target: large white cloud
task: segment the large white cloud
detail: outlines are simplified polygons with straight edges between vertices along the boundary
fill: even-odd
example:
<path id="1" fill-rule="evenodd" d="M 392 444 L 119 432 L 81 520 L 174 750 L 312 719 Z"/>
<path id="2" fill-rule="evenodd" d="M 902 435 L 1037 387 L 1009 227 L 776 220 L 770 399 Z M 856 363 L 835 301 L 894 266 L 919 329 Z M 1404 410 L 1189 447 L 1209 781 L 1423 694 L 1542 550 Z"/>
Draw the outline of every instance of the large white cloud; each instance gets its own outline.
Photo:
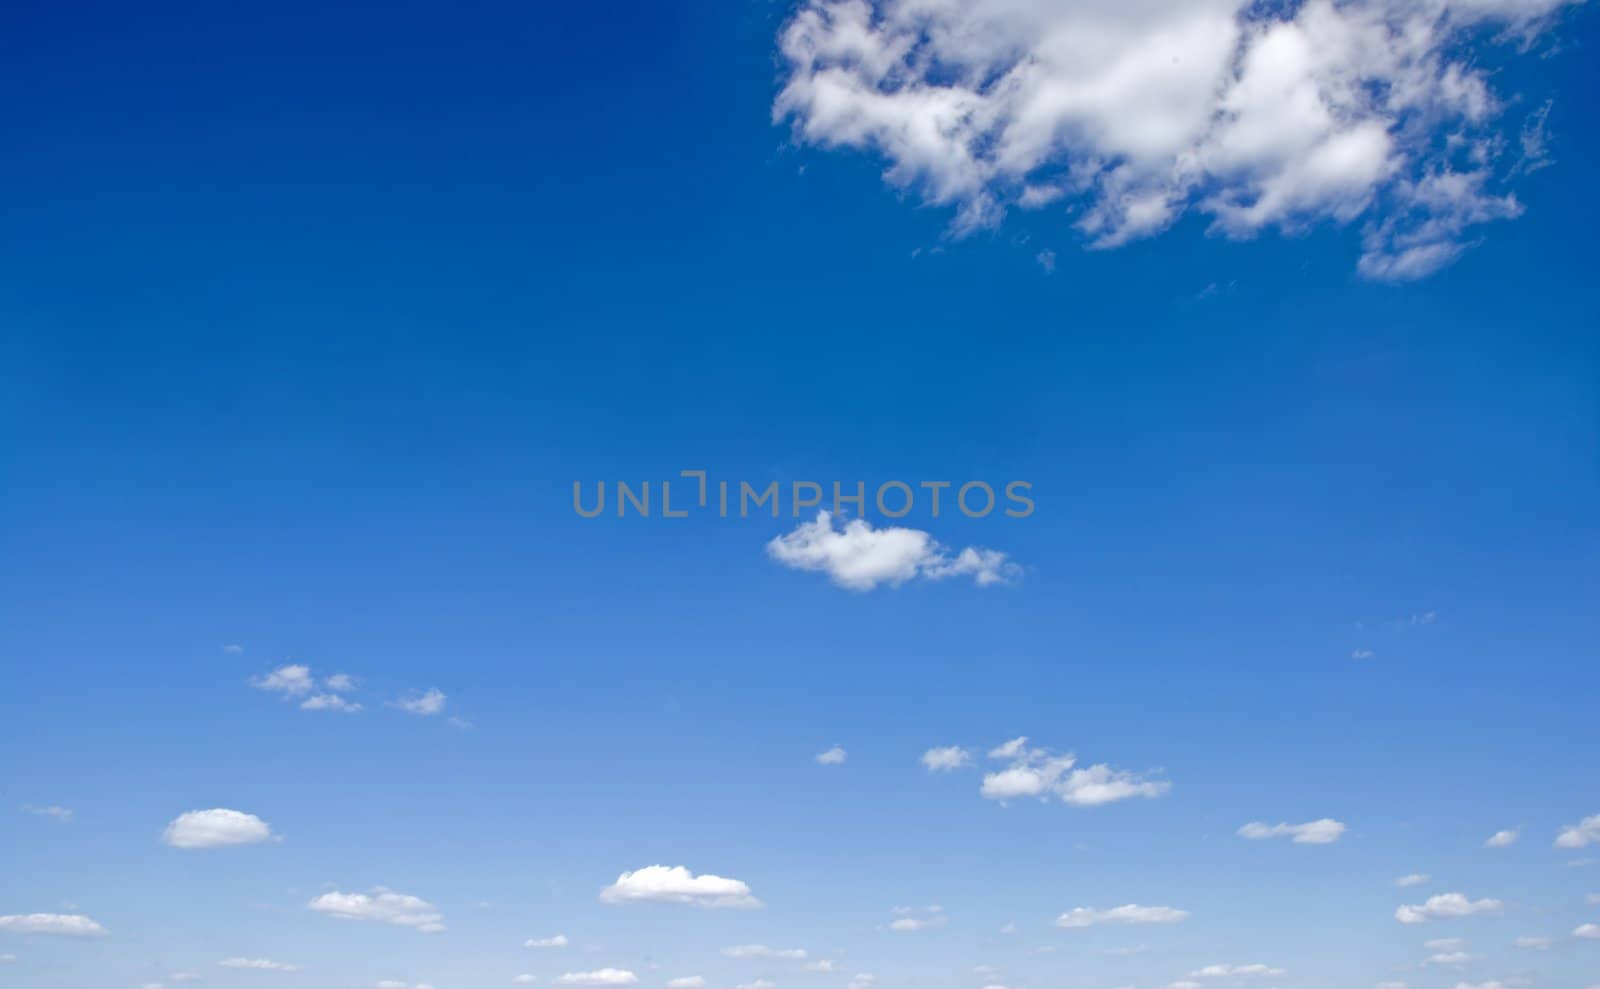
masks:
<path id="1" fill-rule="evenodd" d="M 1167 924 L 1181 922 L 1190 915 L 1187 911 L 1166 906 L 1141 906 L 1134 903 L 1107 909 L 1079 907 L 1062 914 L 1056 919 L 1056 926 L 1064 928 L 1080 928 L 1103 924 Z"/>
<path id="2" fill-rule="evenodd" d="M 431 904 L 419 897 L 379 888 L 370 893 L 330 892 L 317 897 L 308 904 L 309 909 L 342 919 L 353 920 L 372 920 L 431 933 L 444 930 L 442 914 Z"/>
<path id="3" fill-rule="evenodd" d="M 894 587 L 915 579 L 938 580 L 967 575 L 982 587 L 1014 580 L 1021 571 L 1003 552 L 971 546 L 956 552 L 949 551 L 925 531 L 895 526 L 876 528 L 863 519 L 853 519 L 836 528 L 831 513 L 823 511 L 812 522 L 802 523 L 793 532 L 770 540 L 766 548 L 770 557 L 790 568 L 825 573 L 835 584 L 852 590 L 867 591 L 884 584 Z"/>
<path id="4" fill-rule="evenodd" d="M 97 922 L 86 916 L 45 913 L 0 916 L 0 930 L 14 933 L 88 937 L 105 935 L 107 931 Z"/>
<path id="5" fill-rule="evenodd" d="M 1309 844 L 1330 844 L 1337 841 L 1347 829 L 1345 823 L 1329 818 L 1325 818 L 1299 824 L 1280 823 L 1275 825 L 1268 825 L 1261 822 L 1251 822 L 1239 828 L 1236 834 L 1249 840 L 1263 840 L 1288 836 L 1294 843 Z"/>
<path id="6" fill-rule="evenodd" d="M 1600 815 L 1594 815 L 1585 818 L 1577 824 L 1564 828 L 1559 834 L 1556 840 L 1556 847 L 1573 848 L 1585 847 L 1591 844 L 1600 843 Z"/>
<path id="7" fill-rule="evenodd" d="M 1010 761 L 1005 769 L 985 775 L 980 786 L 981 796 L 1002 802 L 1024 797 L 1053 798 L 1075 806 L 1095 806 L 1137 797 L 1154 798 L 1167 793 L 1172 786 L 1167 781 L 1147 779 L 1131 772 L 1115 769 L 1103 763 L 1076 769 L 1077 761 L 1073 754 L 1058 754 L 1044 748 L 1028 748 L 1026 737 L 1019 737 L 991 751 L 989 757 Z"/>
<path id="8" fill-rule="evenodd" d="M 1463 41 L 1482 30 L 1529 40 L 1567 0 L 1325 0 L 1270 5 L 1246 0 L 805 0 L 778 37 L 786 74 L 773 116 L 793 122 L 798 139 L 821 146 L 868 150 L 888 159 L 887 181 L 917 190 L 927 202 L 954 207 L 957 233 L 995 224 L 1007 208 L 1073 207 L 1076 229 L 1095 246 L 1110 247 L 1160 232 L 1191 209 L 1209 217 L 1216 232 L 1248 237 L 1269 228 L 1294 232 L 1320 221 L 1364 221 L 1363 273 L 1392 280 L 1426 275 L 1460 254 L 1474 225 L 1517 215 L 1523 207 L 1503 186 L 1500 146 L 1507 108 Z"/>
<path id="9" fill-rule="evenodd" d="M 684 866 L 651 865 L 634 871 L 622 873 L 615 882 L 602 890 L 600 896 L 602 902 L 618 904 L 640 902 L 676 903 L 711 908 L 754 908 L 762 905 L 753 895 L 748 885 L 742 881 L 708 874 L 696 875 Z"/>
<path id="10" fill-rule="evenodd" d="M 1432 896 L 1421 905 L 1404 905 L 1396 909 L 1395 918 L 1403 924 L 1419 924 L 1430 920 L 1459 918 L 1473 915 L 1498 912 L 1503 906 L 1499 900 L 1487 898 L 1474 901 L 1459 892 L 1452 892 Z"/>
<path id="11" fill-rule="evenodd" d="M 163 834 L 163 841 L 174 848 L 197 849 L 245 845 L 267 841 L 274 837 L 269 825 L 256 815 L 225 808 L 214 808 L 185 812 L 168 824 Z"/>

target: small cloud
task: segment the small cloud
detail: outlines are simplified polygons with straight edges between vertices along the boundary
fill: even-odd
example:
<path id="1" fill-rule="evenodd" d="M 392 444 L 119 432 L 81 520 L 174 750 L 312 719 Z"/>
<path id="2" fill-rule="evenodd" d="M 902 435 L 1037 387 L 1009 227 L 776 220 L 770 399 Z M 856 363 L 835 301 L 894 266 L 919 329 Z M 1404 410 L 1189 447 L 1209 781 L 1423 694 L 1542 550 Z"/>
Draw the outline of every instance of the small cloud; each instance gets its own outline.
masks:
<path id="1" fill-rule="evenodd" d="M 279 693 L 285 696 L 298 696 L 309 693 L 314 689 L 315 683 L 309 667 L 301 664 L 289 664 L 278 667 L 266 674 L 252 678 L 249 682 L 252 687 L 265 691 Z"/>
<path id="2" fill-rule="evenodd" d="M 1375 652 L 1369 649 L 1356 649 L 1351 653 L 1351 658 L 1355 660 L 1366 660 L 1375 657 Z"/>
<path id="3" fill-rule="evenodd" d="M 921 910 L 911 907 L 897 907 L 891 912 L 897 916 L 889 925 L 890 931 L 903 932 L 915 932 L 946 927 L 949 919 L 940 906 L 930 906 Z"/>
<path id="4" fill-rule="evenodd" d="M 1491 848 L 1507 847 L 1515 843 L 1519 835 L 1519 829 L 1499 830 L 1484 841 L 1484 847 Z"/>
<path id="5" fill-rule="evenodd" d="M 1393 885 L 1401 888 L 1412 887 L 1424 884 L 1431 878 L 1426 874 L 1415 873 L 1399 877 L 1394 880 Z"/>
<path id="6" fill-rule="evenodd" d="M 1465 964 L 1471 960 L 1471 956 L 1467 953 L 1462 951 L 1436 953 L 1423 962 L 1423 966 L 1438 965 L 1459 966 Z"/>
<path id="7" fill-rule="evenodd" d="M 1053 274 L 1056 268 L 1057 257 L 1054 251 L 1047 249 L 1043 249 L 1037 254 L 1035 259 L 1046 274 Z"/>
<path id="8" fill-rule="evenodd" d="M 1280 823 L 1270 826 L 1260 822 L 1251 822 L 1238 829 L 1237 835 L 1252 840 L 1263 840 L 1281 837 L 1290 837 L 1294 843 L 1307 844 L 1329 844 L 1337 841 L 1347 829 L 1345 823 L 1329 818 L 1297 824 Z"/>
<path id="9" fill-rule="evenodd" d="M 560 976 L 554 981 L 558 985 L 592 987 L 607 987 L 632 985 L 638 982 L 637 976 L 631 971 L 614 968 L 604 968 L 595 971 L 567 973 Z"/>
<path id="10" fill-rule="evenodd" d="M 1521 949 L 1534 950 L 1547 950 L 1554 944 L 1554 939 L 1550 937 L 1538 936 L 1522 936 L 1515 939 L 1514 946 Z"/>
<path id="11" fill-rule="evenodd" d="M 247 845 L 269 840 L 275 837 L 267 823 L 254 815 L 226 808 L 214 808 L 187 812 L 171 821 L 163 833 L 163 841 L 170 846 L 182 849 L 199 849 Z"/>
<path id="12" fill-rule="evenodd" d="M 373 921 L 410 928 L 426 933 L 434 933 L 444 930 L 443 917 L 433 905 L 418 897 L 393 891 L 380 887 L 369 893 L 357 893 L 329 892 L 314 899 L 307 905 L 309 909 L 343 920 Z"/>
<path id="13" fill-rule="evenodd" d="M 52 818 L 63 823 L 70 823 L 73 819 L 73 811 L 64 807 L 52 805 L 47 806 L 23 805 L 22 810 L 26 813 L 36 816 Z"/>
<path id="14" fill-rule="evenodd" d="M 360 703 L 352 702 L 337 694 L 328 693 L 314 695 L 306 699 L 299 705 L 302 710 L 321 710 L 348 713 L 359 713 L 363 708 Z"/>
<path id="15" fill-rule="evenodd" d="M 43 913 L 24 915 L 10 915 L 0 916 L 0 930 L 13 933 L 57 936 L 90 937 L 104 936 L 108 933 L 101 925 L 87 916 Z"/>
<path id="16" fill-rule="evenodd" d="M 671 979 L 666 984 L 668 989 L 703 989 L 707 982 L 703 977 L 696 975 Z"/>
<path id="17" fill-rule="evenodd" d="M 531 985 L 538 982 L 537 976 L 530 974 L 519 974 L 512 979 L 512 983 L 520 985 Z"/>
<path id="18" fill-rule="evenodd" d="M 346 673 L 336 673 L 324 679 L 323 684 L 327 690 L 342 693 L 354 690 L 358 685 L 357 679 Z"/>
<path id="19" fill-rule="evenodd" d="M 1055 922 L 1058 927 L 1073 929 L 1103 924 L 1167 924 L 1181 922 L 1189 917 L 1189 912 L 1165 906 L 1144 907 L 1133 903 L 1109 909 L 1079 907 L 1060 915 Z"/>
<path id="20" fill-rule="evenodd" d="M 1022 570 L 1001 552 L 972 546 L 953 553 L 924 531 L 894 526 L 875 528 L 864 519 L 852 519 L 836 529 L 830 512 L 822 511 L 813 522 L 800 524 L 792 533 L 774 538 L 766 546 L 768 555 L 777 562 L 792 569 L 825 573 L 836 585 L 854 591 L 870 591 L 881 585 L 895 587 L 915 579 L 941 580 L 953 577 L 971 577 L 980 587 L 1008 583 L 1019 577 Z"/>
<path id="21" fill-rule="evenodd" d="M 430 716 L 438 714 L 444 709 L 447 699 L 446 695 L 436 688 L 431 688 L 424 692 L 412 694 L 394 701 L 392 706 L 411 714 L 422 716 Z"/>
<path id="22" fill-rule="evenodd" d="M 929 772 L 948 772 L 972 765 L 972 756 L 967 750 L 957 746 L 930 748 L 921 756 L 921 762 Z"/>
<path id="23" fill-rule="evenodd" d="M 1579 939 L 1600 940 L 1600 924 L 1590 923 L 1584 923 L 1573 930 L 1572 936 Z"/>
<path id="24" fill-rule="evenodd" d="M 723 948 L 720 953 L 725 957 L 732 959 L 790 960 L 795 961 L 807 959 L 808 954 L 805 949 L 775 949 L 763 944 L 747 944 Z"/>
<path id="25" fill-rule="evenodd" d="M 817 755 L 814 760 L 820 765 L 839 765 L 845 763 L 847 759 L 847 751 L 841 747 L 836 745 Z"/>
<path id="26" fill-rule="evenodd" d="M 540 938 L 532 938 L 525 940 L 524 947 L 530 949 L 544 949 L 563 948 L 568 946 L 570 940 L 564 935 L 558 934 L 552 937 Z"/>
<path id="27" fill-rule="evenodd" d="M 220 960 L 217 965 L 227 968 L 246 970 L 292 972 L 297 971 L 297 966 L 290 964 L 262 958 L 253 958 L 234 957 Z"/>
<path id="28" fill-rule="evenodd" d="M 1285 969 L 1273 967 L 1263 964 L 1255 963 L 1242 965 L 1216 964 L 1207 966 L 1192 973 L 1191 977 L 1208 978 L 1257 976 L 1266 976 L 1277 977 L 1287 974 Z"/>
<path id="29" fill-rule="evenodd" d="M 1457 918 L 1486 913 L 1498 912 L 1502 906 L 1500 901 L 1493 899 L 1470 900 L 1461 893 L 1453 892 L 1430 897 L 1424 904 L 1400 906 L 1395 913 L 1396 920 L 1404 924 L 1416 924 L 1436 919 Z"/>
<path id="30" fill-rule="evenodd" d="M 622 873 L 615 882 L 601 891 L 600 900 L 606 903 L 619 904 L 643 902 L 677 903 L 707 908 L 728 908 L 745 909 L 761 907 L 760 901 L 753 896 L 748 885 L 739 880 L 706 874 L 697 876 L 683 866 L 652 865 L 635 871 Z"/>
<path id="31" fill-rule="evenodd" d="M 226 644 L 221 647 L 222 652 L 227 655 L 242 655 L 244 651 L 244 646 L 237 644 Z"/>

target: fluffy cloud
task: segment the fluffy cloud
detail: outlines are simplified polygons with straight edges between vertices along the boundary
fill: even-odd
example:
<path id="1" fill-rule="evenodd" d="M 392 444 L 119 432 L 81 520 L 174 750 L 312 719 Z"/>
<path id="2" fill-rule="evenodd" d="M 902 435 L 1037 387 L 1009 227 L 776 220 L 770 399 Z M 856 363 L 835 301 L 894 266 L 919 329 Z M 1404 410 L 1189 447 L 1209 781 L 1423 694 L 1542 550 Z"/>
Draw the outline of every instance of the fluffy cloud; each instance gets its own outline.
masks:
<path id="1" fill-rule="evenodd" d="M 524 941 L 524 948 L 535 949 L 565 948 L 570 942 L 565 935 L 559 934 L 551 937 L 535 939 L 531 938 Z"/>
<path id="2" fill-rule="evenodd" d="M 442 914 L 428 902 L 416 896 L 394 892 L 380 887 L 371 893 L 356 893 L 330 892 L 317 897 L 308 904 L 309 909 L 341 919 L 352 920 L 372 920 L 431 933 L 444 930 Z"/>
<path id="3" fill-rule="evenodd" d="M 1326 818 L 1299 824 L 1280 823 L 1270 826 L 1260 822 L 1251 822 L 1238 829 L 1237 835 L 1252 840 L 1262 840 L 1280 837 L 1290 837 L 1294 843 L 1313 844 L 1329 844 L 1337 841 L 1347 828 L 1345 824 L 1333 819 Z"/>
<path id="4" fill-rule="evenodd" d="M 1001 552 L 969 546 L 954 554 L 925 531 L 893 526 L 877 528 L 858 517 L 835 529 L 832 514 L 823 510 L 813 522 L 800 524 L 792 533 L 772 539 L 765 548 L 772 559 L 794 569 L 826 573 L 835 584 L 851 590 L 869 591 L 883 584 L 896 586 L 915 579 L 938 580 L 969 575 L 980 587 L 1007 582 L 1020 575 L 1020 569 Z"/>
<path id="5" fill-rule="evenodd" d="M 0 916 L 0 931 L 22 934 L 89 937 L 106 935 L 107 931 L 98 923 L 87 916 L 46 913 Z"/>
<path id="6" fill-rule="evenodd" d="M 1507 847 L 1515 843 L 1520 833 L 1517 829 L 1499 830 L 1484 841 L 1484 847 L 1491 848 Z"/>
<path id="7" fill-rule="evenodd" d="M 676 978 L 669 980 L 666 984 L 668 989 L 703 989 L 706 983 L 703 977 L 697 975 Z"/>
<path id="8" fill-rule="evenodd" d="M 1102 924 L 1167 924 L 1181 922 L 1190 915 L 1187 911 L 1164 906 L 1147 907 L 1134 904 L 1129 904 L 1109 909 L 1099 909 L 1080 907 L 1064 913 L 1057 918 L 1056 925 L 1063 928 L 1081 928 Z"/>
<path id="9" fill-rule="evenodd" d="M 1404 888 L 1425 884 L 1429 880 L 1429 876 L 1425 874 L 1414 874 L 1416 873 L 1398 877 L 1393 883 L 1394 886 Z"/>
<path id="10" fill-rule="evenodd" d="M 754 908 L 762 905 L 743 881 L 708 874 L 696 876 L 686 867 L 653 865 L 635 871 L 622 873 L 615 882 L 601 891 L 600 898 L 602 902 L 618 904 L 640 902 L 677 903 L 709 908 Z"/>
<path id="11" fill-rule="evenodd" d="M 555 983 L 559 985 L 594 987 L 603 987 L 633 985 L 638 982 L 637 976 L 631 971 L 614 968 L 603 968 L 596 971 L 567 973 L 556 978 Z"/>
<path id="12" fill-rule="evenodd" d="M 1055 798 L 1074 806 L 1095 806 L 1136 797 L 1152 798 L 1161 796 L 1170 790 L 1170 783 L 1159 780 L 1149 780 L 1130 772 L 1115 769 L 1103 763 L 1076 769 L 1076 757 L 1071 754 L 1057 754 L 1048 749 L 1026 747 L 1027 737 L 1020 737 L 990 751 L 991 758 L 1008 760 L 1011 764 L 1004 769 L 984 775 L 980 790 L 983 797 L 1003 802 L 1022 797 Z"/>
<path id="13" fill-rule="evenodd" d="M 836 745 L 831 748 L 817 755 L 814 760 L 820 765 L 836 765 L 843 764 L 847 758 L 846 750 Z"/>
<path id="14" fill-rule="evenodd" d="M 1461 893 L 1454 892 L 1432 896 L 1422 905 L 1404 905 L 1396 909 L 1395 918 L 1403 924 L 1416 924 L 1436 919 L 1465 917 L 1477 914 L 1498 912 L 1502 906 L 1500 901 L 1493 899 L 1470 900 Z"/>
<path id="15" fill-rule="evenodd" d="M 444 709 L 447 699 L 446 695 L 435 687 L 423 692 L 409 695 L 393 702 L 393 706 L 405 712 L 421 716 L 430 716 L 438 714 Z"/>
<path id="16" fill-rule="evenodd" d="M 512 979 L 512 983 L 520 985 L 529 985 L 536 984 L 538 980 L 537 976 L 528 973 L 524 973 L 516 976 Z"/>
<path id="17" fill-rule="evenodd" d="M 268 824 L 254 815 L 226 808 L 214 808 L 185 812 L 168 824 L 163 834 L 163 841 L 173 847 L 185 849 L 199 849 L 253 844 L 269 840 L 274 836 Z"/>
<path id="18" fill-rule="evenodd" d="M 1584 923 L 1573 930 L 1572 936 L 1577 938 L 1595 940 L 1600 939 L 1600 925 L 1593 923 Z"/>
<path id="19" fill-rule="evenodd" d="M 807 957 L 807 951 L 803 949 L 776 949 L 760 944 L 749 944 L 722 948 L 721 955 L 733 959 L 803 960 Z"/>
<path id="20" fill-rule="evenodd" d="M 1585 847 L 1591 844 L 1600 843 L 1600 814 L 1584 818 L 1579 824 L 1564 828 L 1559 834 L 1555 843 L 1558 848 L 1574 848 Z"/>
<path id="21" fill-rule="evenodd" d="M 1215 233 L 1247 238 L 1270 228 L 1295 233 L 1319 222 L 1364 222 L 1363 274 L 1390 279 L 1421 277 L 1452 261 L 1467 244 L 1471 227 L 1522 212 L 1502 181 L 1512 169 L 1498 162 L 1507 103 L 1495 95 L 1467 40 L 1489 31 L 1526 40 L 1567 0 L 1313 0 L 1298 4 L 1264 4 L 1241 0 L 1005 0 L 806 0 L 778 38 L 787 78 L 774 106 L 774 119 L 792 121 L 798 140 L 823 147 L 868 150 L 888 160 L 887 181 L 954 210 L 956 234 L 996 225 L 1008 207 L 1071 206 L 1077 231 L 1096 247 L 1112 247 L 1161 232 L 1190 210 L 1209 217 Z"/>
<path id="22" fill-rule="evenodd" d="M 297 664 L 289 664 L 278 667 L 269 673 L 252 679 L 249 684 L 259 690 L 280 693 L 286 696 L 297 696 L 309 693 L 315 688 L 315 682 L 308 666 Z"/>
<path id="23" fill-rule="evenodd" d="M 295 972 L 298 968 L 294 965 L 275 961 L 269 959 L 233 957 L 218 961 L 219 966 L 233 969 L 267 971 Z"/>
<path id="24" fill-rule="evenodd" d="M 921 756 L 921 762 L 929 772 L 948 772 L 968 766 L 972 761 L 971 754 L 966 750 L 957 746 L 931 748 Z"/>
<path id="25" fill-rule="evenodd" d="M 321 710 L 348 713 L 356 713 L 362 711 L 362 705 L 333 693 L 312 695 L 301 702 L 300 708 L 304 710 Z"/>

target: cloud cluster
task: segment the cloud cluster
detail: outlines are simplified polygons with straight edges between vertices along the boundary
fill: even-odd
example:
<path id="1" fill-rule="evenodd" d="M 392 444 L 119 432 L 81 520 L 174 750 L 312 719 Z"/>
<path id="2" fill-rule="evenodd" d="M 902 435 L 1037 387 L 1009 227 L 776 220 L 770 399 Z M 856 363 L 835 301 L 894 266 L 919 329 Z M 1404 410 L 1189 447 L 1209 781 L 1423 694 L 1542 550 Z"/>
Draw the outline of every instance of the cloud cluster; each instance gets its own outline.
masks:
<path id="1" fill-rule="evenodd" d="M 319 684 L 310 667 L 303 664 L 285 664 L 250 680 L 250 685 L 257 689 L 282 695 L 286 699 L 303 698 L 298 706 L 303 710 L 354 713 L 362 710 L 362 706 L 342 695 L 354 690 L 357 684 L 355 678 L 346 673 L 337 673 L 327 677 Z"/>
<path id="2" fill-rule="evenodd" d="M 953 553 L 925 531 L 895 526 L 876 528 L 859 517 L 836 527 L 831 513 L 822 510 L 814 521 L 800 524 L 793 532 L 775 538 L 766 545 L 768 555 L 774 560 L 793 569 L 825 573 L 837 586 L 864 592 L 882 585 L 898 586 L 914 579 L 941 580 L 956 577 L 971 577 L 980 587 L 1009 582 L 1020 576 L 1020 568 L 1001 552 L 971 546 Z"/>
<path id="3" fill-rule="evenodd" d="M 745 909 L 761 907 L 760 901 L 753 896 L 748 885 L 742 881 L 708 874 L 696 875 L 684 866 L 653 865 L 633 871 L 622 873 L 615 882 L 601 890 L 601 902 L 617 904 L 645 902 L 675 903 L 708 908 L 728 908 Z"/>
<path id="4" fill-rule="evenodd" d="M 275 837 L 269 825 L 255 815 L 227 808 L 187 811 L 169 823 L 163 833 L 163 841 L 170 846 L 183 849 L 202 849 L 253 844 L 269 840 Z"/>
<path id="5" fill-rule="evenodd" d="M 1213 232 L 1246 238 L 1270 229 L 1294 233 L 1316 223 L 1364 221 L 1361 273 L 1380 279 L 1418 278 L 1446 265 L 1470 245 L 1472 227 L 1519 215 L 1523 206 L 1503 186 L 1506 101 L 1493 92 L 1468 43 L 1485 34 L 1527 41 L 1569 0 L 1312 0 L 1294 5 L 1238 0 L 807 0 L 778 37 L 786 74 L 773 117 L 792 122 L 798 140 L 820 146 L 870 151 L 887 159 L 886 181 L 954 210 L 956 234 L 996 225 L 1008 208 L 1072 207 L 1077 231 L 1095 247 L 1113 247 L 1161 232 L 1190 210 L 1209 218 Z M 1543 120 L 1533 132 L 1543 149 Z"/>
<path id="6" fill-rule="evenodd" d="M 990 758 L 1009 762 L 1007 768 L 984 775 L 980 791 L 984 797 L 1002 802 L 1023 797 L 1054 798 L 1074 806 L 1095 806 L 1137 797 L 1154 798 L 1169 792 L 1171 784 L 1161 780 L 1149 780 L 1131 772 L 1114 769 L 1105 763 L 1076 769 L 1077 759 L 1072 753 L 1058 754 L 1044 748 L 1028 748 L 1026 737 L 1019 737 L 991 751 Z"/>
<path id="7" fill-rule="evenodd" d="M 376 921 L 393 925 L 412 928 L 425 933 L 444 931 L 442 914 L 431 904 L 416 896 L 395 892 L 381 887 L 369 893 L 330 892 L 317 897 L 308 904 L 308 909 L 346 920 Z"/>

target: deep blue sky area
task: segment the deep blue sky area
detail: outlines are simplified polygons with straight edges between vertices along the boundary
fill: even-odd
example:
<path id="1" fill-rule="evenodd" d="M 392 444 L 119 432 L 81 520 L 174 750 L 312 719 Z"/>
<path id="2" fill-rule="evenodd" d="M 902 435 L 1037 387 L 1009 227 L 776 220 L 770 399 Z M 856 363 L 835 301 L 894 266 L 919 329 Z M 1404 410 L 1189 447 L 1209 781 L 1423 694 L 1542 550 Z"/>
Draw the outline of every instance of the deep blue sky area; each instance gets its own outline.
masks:
<path id="1" fill-rule="evenodd" d="M 1364 220 L 1230 239 L 1199 215 L 1117 250 L 1090 249 L 1065 208 L 1011 212 L 997 226 L 953 237 L 950 210 L 884 181 L 881 155 L 800 143 L 773 114 L 785 4 L 24 4 L 0 22 L 0 538 L 0 916 L 87 914 L 110 934 L 82 940 L 0 930 L 0 986 L 133 988 L 196 972 L 215 987 L 498 986 L 617 967 L 650 987 L 700 972 L 709 986 L 896 986 L 1157 989 L 1212 962 L 1285 967 L 1271 987 L 1515 985 L 1583 989 L 1600 980 L 1600 944 L 1567 933 L 1600 917 L 1600 852 L 1552 848 L 1559 831 L 1599 812 L 1600 343 L 1594 305 L 1597 19 L 1588 5 L 1569 10 L 1531 57 L 1497 45 L 1478 59 L 1516 116 L 1549 99 L 1550 164 L 1515 180 L 1523 216 L 1473 228 L 1461 259 L 1429 278 L 1392 285 L 1357 275 Z M 1021 569 L 999 587 L 957 579 L 853 590 L 773 560 L 765 545 L 807 518 L 577 518 L 572 483 L 659 481 L 697 467 L 730 481 L 1027 480 L 1038 507 L 1027 519 L 916 512 L 901 521 L 952 548 L 990 547 Z M 989 749 L 1022 734 L 1033 744 L 1171 782 L 1169 794 L 1089 808 L 979 798 Z M 722 911 L 597 901 L 617 875 L 655 863 L 747 881 L 765 908 Z M 446 916 L 442 933 L 323 916 L 305 905 L 321 893 L 384 888 L 422 897 Z M 279 841 L 195 852 L 161 844 L 169 820 L 199 808 L 239 808 L 269 821 Z M 316 712 L 250 683 L 285 663 L 358 678 L 359 714 Z M 1059 913 L 1132 903 L 1185 908 L 1181 924 L 1060 930 Z M 1448 890 L 1503 901 L 1498 915 L 1403 926 L 1393 910 Z M 1327 818 L 1349 826 L 1335 845 L 1245 841 L 1239 826 Z M 832 972 L 718 954 L 756 942 L 834 961 Z M 1474 967 L 1422 966 L 1424 940 L 1467 937 Z M 935 775 L 917 762 L 927 748 L 970 748 L 973 768 Z M 949 920 L 901 937 L 892 908 L 937 905 Z M 394 706 L 432 687 L 449 698 L 433 717 Z M 228 957 L 286 959 L 295 973 L 218 967 Z M 559 958 L 520 945 L 561 931 L 572 939 Z M 1499 829 L 1522 829 L 1510 848 L 1480 847 Z M 1548 952 L 1512 948 L 1534 934 L 1557 939 Z"/>

